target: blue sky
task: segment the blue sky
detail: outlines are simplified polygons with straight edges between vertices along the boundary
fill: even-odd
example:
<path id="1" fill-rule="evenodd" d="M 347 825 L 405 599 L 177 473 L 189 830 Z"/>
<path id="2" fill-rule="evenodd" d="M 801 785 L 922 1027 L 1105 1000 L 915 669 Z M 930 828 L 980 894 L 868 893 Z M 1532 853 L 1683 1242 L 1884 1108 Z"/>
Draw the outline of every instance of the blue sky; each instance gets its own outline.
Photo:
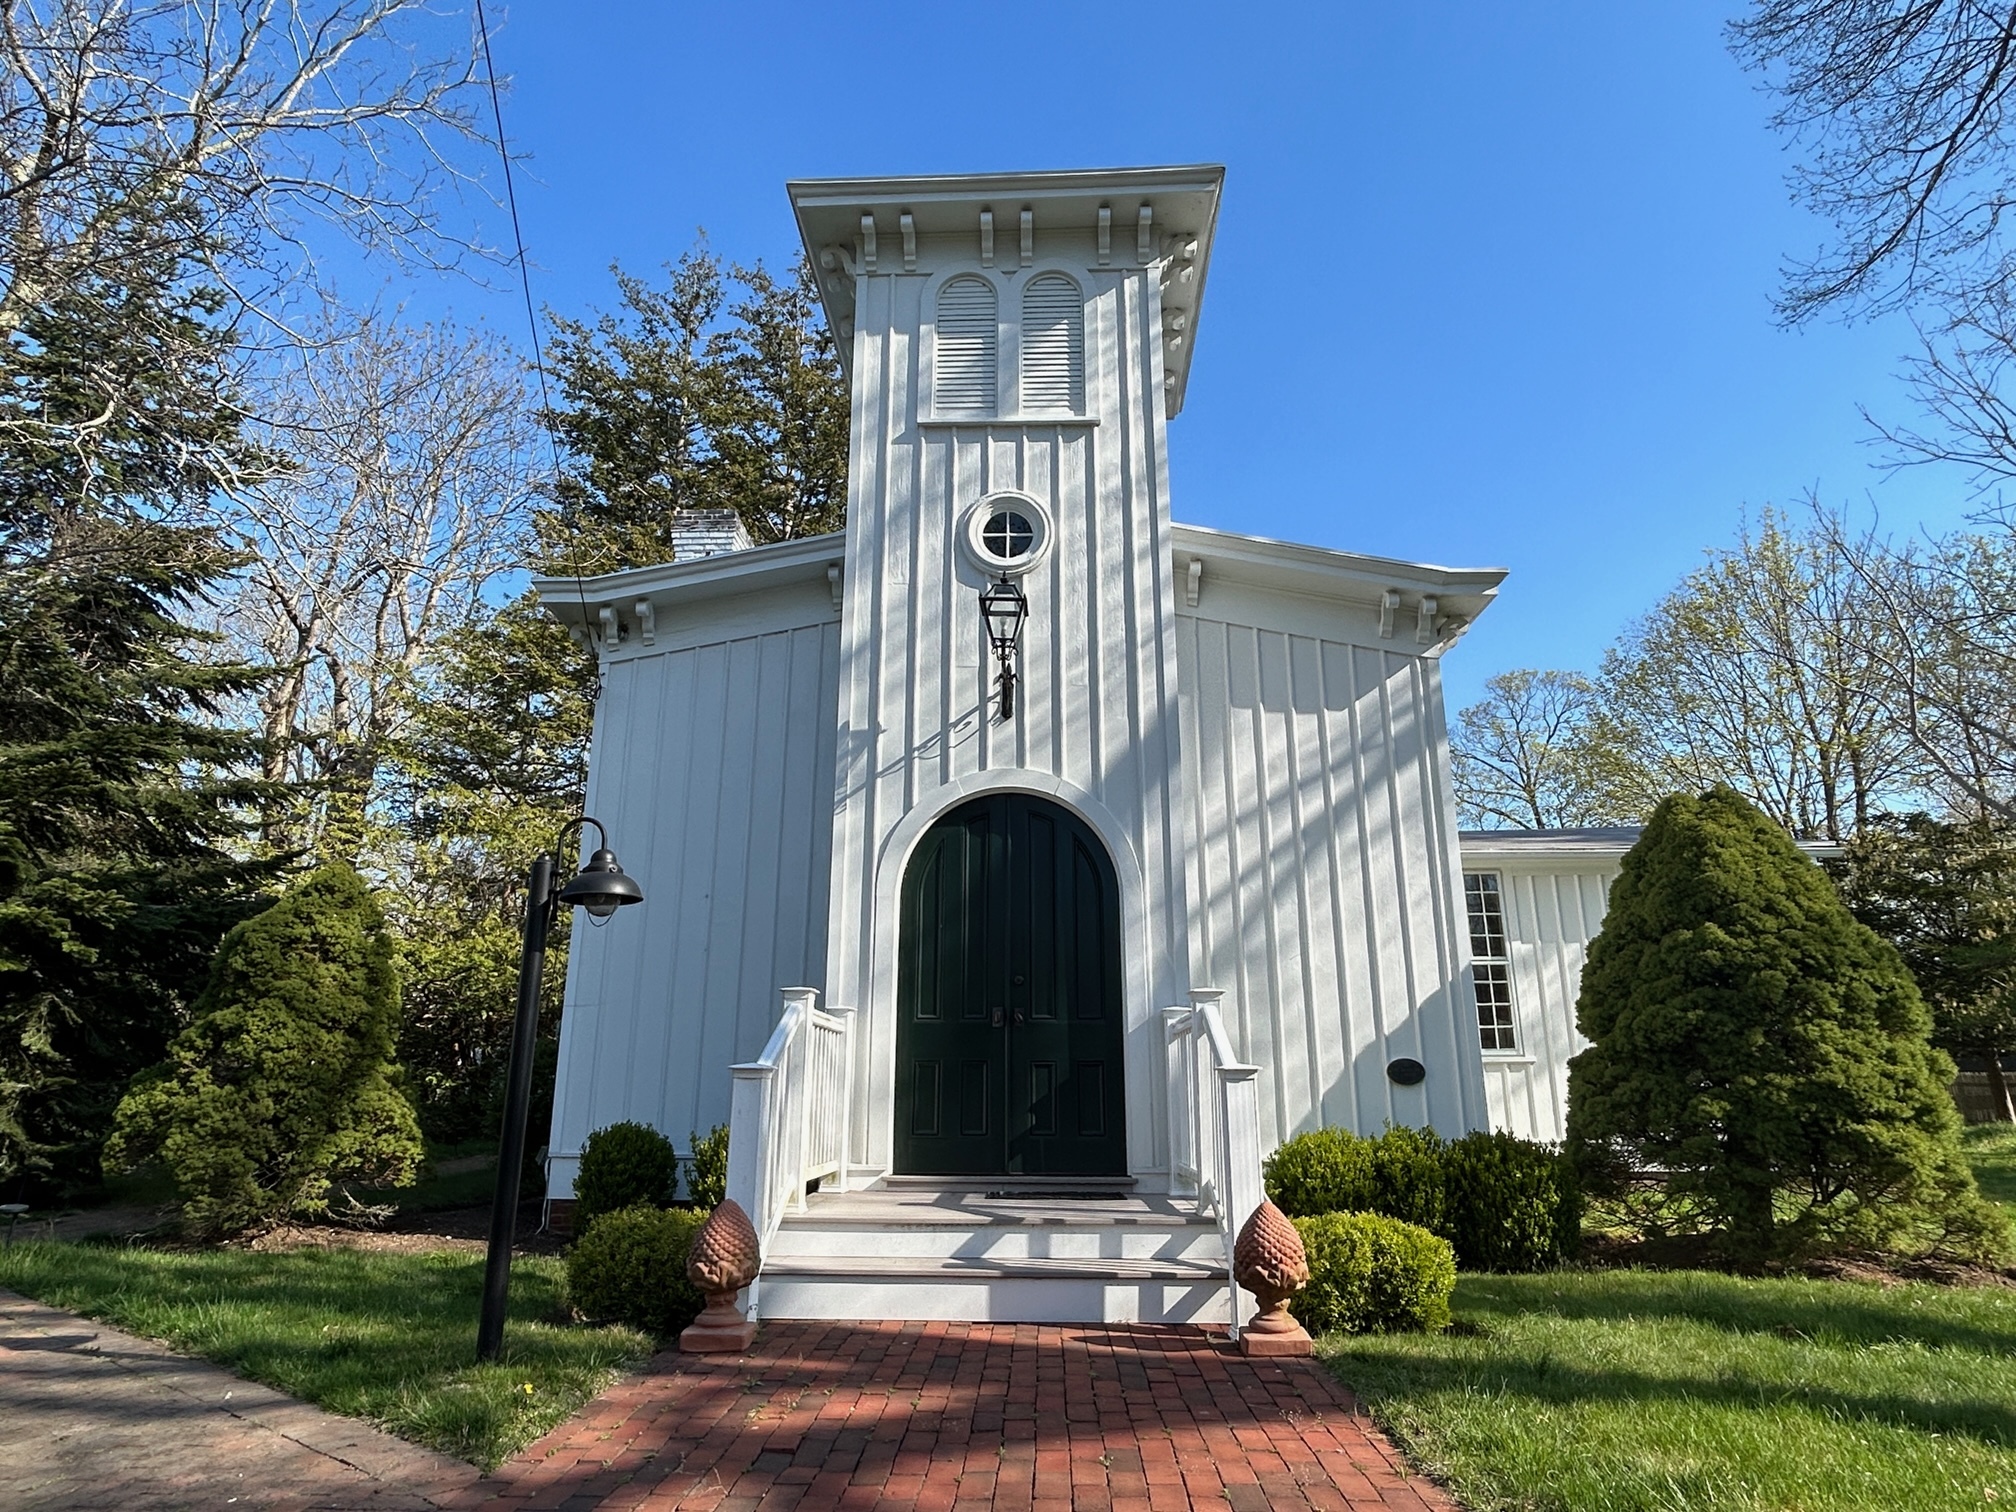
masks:
<path id="1" fill-rule="evenodd" d="M 1778 329 L 1769 303 L 1783 258 L 1816 248 L 1826 230 L 1789 203 L 1784 145 L 1766 128 L 1769 102 L 1724 50 L 1721 7 L 1534 0 L 1306 6 L 700 5 L 601 0 L 592 5 L 519 4 L 492 22 L 513 148 L 526 153 L 520 201 L 540 304 L 577 316 L 611 304 L 610 262 L 649 273 L 704 229 L 722 255 L 783 263 L 795 250 L 786 178 L 1220 161 L 1229 171 L 1186 411 L 1171 425 L 1173 498 L 1179 520 L 1384 555 L 1512 570 L 1499 602 L 1446 662 L 1452 711 L 1496 672 L 1523 665 L 1592 668 L 1611 639 L 1759 507 L 1818 491 L 1905 532 L 1960 524 L 1968 507 L 1966 478 L 1922 469 L 1886 476 L 1857 408 L 1912 419 L 1893 371 L 1913 337 L 1903 322 Z M 411 301 L 523 333 L 511 293 L 415 288 Z"/>

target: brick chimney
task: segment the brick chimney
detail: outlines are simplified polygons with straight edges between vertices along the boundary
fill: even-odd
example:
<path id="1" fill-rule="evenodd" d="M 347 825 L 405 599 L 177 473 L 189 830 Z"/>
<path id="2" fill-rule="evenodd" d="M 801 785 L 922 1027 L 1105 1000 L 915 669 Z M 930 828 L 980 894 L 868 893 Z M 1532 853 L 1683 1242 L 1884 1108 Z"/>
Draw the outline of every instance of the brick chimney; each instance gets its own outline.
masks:
<path id="1" fill-rule="evenodd" d="M 674 514 L 671 535 L 674 562 L 683 562 L 751 548 L 753 542 L 740 516 L 734 510 L 715 509 L 711 510 L 681 510 Z"/>

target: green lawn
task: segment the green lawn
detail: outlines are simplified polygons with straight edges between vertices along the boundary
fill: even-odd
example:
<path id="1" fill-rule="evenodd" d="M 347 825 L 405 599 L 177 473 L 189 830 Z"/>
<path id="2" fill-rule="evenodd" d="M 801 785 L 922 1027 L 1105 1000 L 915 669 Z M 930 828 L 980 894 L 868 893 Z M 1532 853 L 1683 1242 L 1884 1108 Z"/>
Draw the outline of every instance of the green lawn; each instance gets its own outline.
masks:
<path id="1" fill-rule="evenodd" d="M 548 1256 L 516 1259 L 504 1356 L 493 1366 L 473 1362 L 483 1266 L 481 1253 L 388 1254 L 344 1249 L 301 1249 L 275 1253 L 229 1250 L 173 1251 L 24 1242 L 0 1254 L 0 1286 L 76 1311 L 211 1360 L 333 1411 L 371 1420 L 402 1436 L 489 1468 L 571 1414 L 603 1389 L 618 1370 L 649 1352 L 650 1340 L 631 1329 L 574 1327 L 562 1319 L 563 1266 Z"/>
<path id="2" fill-rule="evenodd" d="M 1998 1123 L 1968 1126 L 1963 1133 L 1963 1142 L 1971 1165 L 1983 1194 L 2002 1205 L 2012 1216 L 2016 1218 L 2016 1126 Z"/>
<path id="3" fill-rule="evenodd" d="M 1538 1276 L 1463 1276 L 1455 1293 L 1456 1330 L 1440 1336 L 1331 1337 L 1319 1349 L 1417 1461 L 1443 1475 L 1474 1512 L 1678 1512 L 1709 1508 L 1799 1512 L 1910 1512 L 2016 1503 L 2016 1293 L 1997 1288 L 1883 1287 L 1833 1281 L 1757 1280 L 1694 1272 L 1564 1272 Z"/>

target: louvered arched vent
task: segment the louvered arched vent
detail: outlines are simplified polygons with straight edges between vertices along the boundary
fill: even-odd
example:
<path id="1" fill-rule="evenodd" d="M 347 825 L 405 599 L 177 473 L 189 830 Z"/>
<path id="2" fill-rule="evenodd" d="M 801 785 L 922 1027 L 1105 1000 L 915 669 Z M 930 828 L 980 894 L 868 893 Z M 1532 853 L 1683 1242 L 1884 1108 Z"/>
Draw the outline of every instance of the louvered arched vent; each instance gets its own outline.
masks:
<path id="1" fill-rule="evenodd" d="M 940 413 L 991 414 L 996 407 L 997 299 L 993 285 L 978 277 L 959 277 L 946 283 L 938 294 L 935 333 L 934 407 Z"/>
<path id="2" fill-rule="evenodd" d="M 1021 406 L 1025 411 L 1081 411 L 1084 401 L 1083 309 L 1079 290 L 1071 280 L 1059 274 L 1043 274 L 1031 280 L 1024 292 L 1022 326 Z"/>

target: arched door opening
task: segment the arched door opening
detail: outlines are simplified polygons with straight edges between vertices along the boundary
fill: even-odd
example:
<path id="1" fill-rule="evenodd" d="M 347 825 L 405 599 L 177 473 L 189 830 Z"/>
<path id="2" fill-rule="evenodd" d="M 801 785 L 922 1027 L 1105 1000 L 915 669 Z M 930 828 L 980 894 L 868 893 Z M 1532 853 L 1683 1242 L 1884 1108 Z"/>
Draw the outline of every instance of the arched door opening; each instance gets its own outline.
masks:
<path id="1" fill-rule="evenodd" d="M 1105 1176 L 1126 1174 L 1119 893 L 1114 866 L 1103 844 L 1081 820 L 1057 804 L 1030 795 L 1003 793 L 976 799 L 944 815 L 925 833 L 905 871 L 901 897 L 894 1170 L 900 1174 L 960 1176 Z"/>

